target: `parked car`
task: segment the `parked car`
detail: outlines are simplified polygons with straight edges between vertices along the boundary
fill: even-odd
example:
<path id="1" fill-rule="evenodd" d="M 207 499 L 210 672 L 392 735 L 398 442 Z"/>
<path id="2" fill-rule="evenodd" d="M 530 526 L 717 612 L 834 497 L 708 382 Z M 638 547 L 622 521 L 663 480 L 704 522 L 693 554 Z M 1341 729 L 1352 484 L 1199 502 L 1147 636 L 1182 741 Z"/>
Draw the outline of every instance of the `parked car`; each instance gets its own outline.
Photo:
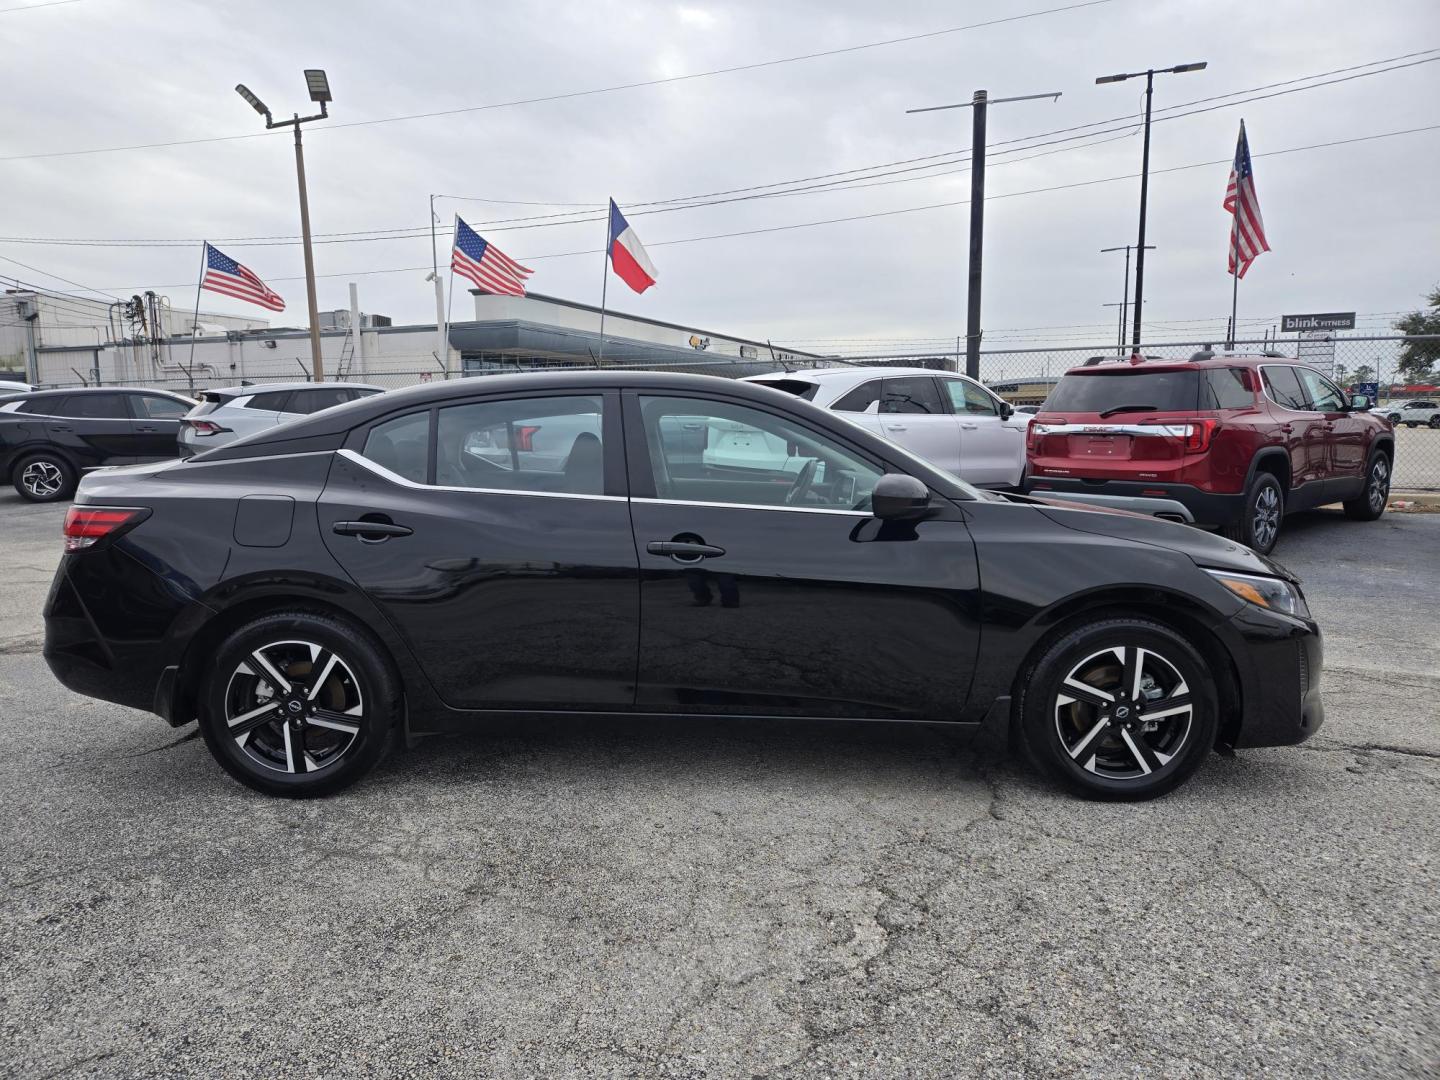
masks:
<path id="1" fill-rule="evenodd" d="M 195 404 L 192 400 L 166 391 L 116 388 L 89 388 L 39 391 L 0 398 L 0 476 L 8 477 L 21 497 L 31 502 L 54 502 L 70 498 L 82 474 L 91 469 L 174 458 L 181 417 Z"/>
<path id="2" fill-rule="evenodd" d="M 22 382 L 4 381 L 0 381 L 0 395 L 7 396 L 15 394 L 28 393 L 34 389 L 31 385 Z"/>
<path id="3" fill-rule="evenodd" d="M 351 402 L 195 458 L 87 475 L 64 527 L 66 549 L 46 606 L 45 656 L 56 677 L 77 692 L 157 713 L 177 727 L 197 719 L 210 751 L 229 774 L 257 790 L 290 797 L 334 792 L 366 774 L 398 739 L 542 713 L 796 717 L 1011 724 L 1032 759 L 1057 780 L 1096 798 L 1148 798 L 1177 786 L 1220 746 L 1298 744 L 1322 726 L 1320 637 L 1296 579 L 1278 564 L 1217 536 L 1146 517 L 978 489 L 834 412 L 755 384 L 694 375 L 593 371 L 499 376 L 418 386 Z M 709 463 L 666 435 L 699 418 L 703 426 L 737 424 L 785 445 L 800 468 L 745 471 Z M 564 460 L 526 458 L 515 444 L 524 427 L 570 426 L 577 436 Z M 512 432 L 509 462 L 474 464 L 474 435 Z"/>
<path id="4" fill-rule="evenodd" d="M 1392 424 L 1402 424 L 1411 428 L 1427 425 L 1432 428 L 1440 429 L 1440 399 L 1429 398 L 1396 403 L 1378 410 L 1389 419 Z"/>
<path id="5" fill-rule="evenodd" d="M 297 382 L 287 383 L 252 384 L 200 391 L 196 405 L 182 421 L 179 434 L 179 457 L 187 458 L 277 425 L 362 397 L 383 392 L 382 388 L 359 383 L 337 382 Z"/>
<path id="6" fill-rule="evenodd" d="M 1029 432 L 1030 490 L 1212 527 L 1266 555 L 1274 548 L 1286 513 L 1340 501 L 1350 519 L 1375 520 L 1385 511 L 1395 453 L 1393 430 L 1382 419 L 1369 413 L 1370 401 L 1363 395 L 1348 397 L 1316 368 L 1279 357 L 1200 354 L 1188 361 L 1094 362 L 1067 372 L 1052 392 Z"/>
<path id="7" fill-rule="evenodd" d="M 1025 430 L 1031 417 L 1016 414 L 1014 408 L 978 382 L 962 375 L 919 368 L 841 367 L 752 376 L 744 380 L 790 393 L 835 412 L 895 442 L 976 486 L 990 488 L 1019 488 L 1025 467 Z"/>

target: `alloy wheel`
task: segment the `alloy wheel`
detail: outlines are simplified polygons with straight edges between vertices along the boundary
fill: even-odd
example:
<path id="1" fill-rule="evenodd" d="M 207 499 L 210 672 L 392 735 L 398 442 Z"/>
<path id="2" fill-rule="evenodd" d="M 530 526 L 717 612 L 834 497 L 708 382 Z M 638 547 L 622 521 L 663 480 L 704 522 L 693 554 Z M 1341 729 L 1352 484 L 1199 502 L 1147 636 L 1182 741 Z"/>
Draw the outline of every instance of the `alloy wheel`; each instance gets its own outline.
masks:
<path id="1" fill-rule="evenodd" d="M 1281 503 L 1279 494 L 1273 486 L 1266 485 L 1260 492 L 1257 498 L 1252 521 L 1252 530 L 1257 548 L 1268 549 L 1273 542 L 1279 530 L 1281 513 Z"/>
<path id="2" fill-rule="evenodd" d="M 54 498 L 64 486 L 64 475 L 59 466 L 48 460 L 38 460 L 27 464 L 21 473 L 21 483 L 29 494 L 38 499 Z"/>
<path id="3" fill-rule="evenodd" d="M 1140 780 L 1166 767 L 1185 747 L 1194 723 L 1192 692 L 1175 664 L 1154 649 L 1117 645 L 1087 656 L 1070 670 L 1056 695 L 1054 707 L 1055 728 L 1064 752 L 1082 769 L 1108 780 Z"/>
<path id="4" fill-rule="evenodd" d="M 1371 512 L 1378 513 L 1383 510 L 1388 496 L 1389 474 L 1388 461 L 1382 456 L 1377 456 L 1372 464 L 1368 486 L 1368 496 Z"/>
<path id="5" fill-rule="evenodd" d="M 260 767 L 281 773 L 304 774 L 320 772 L 334 767 L 355 748 L 366 725 L 366 708 L 358 680 L 349 663 L 336 652 L 313 642 L 285 639 L 255 649 L 238 663 L 229 679 L 224 698 L 227 733 L 244 755 Z"/>

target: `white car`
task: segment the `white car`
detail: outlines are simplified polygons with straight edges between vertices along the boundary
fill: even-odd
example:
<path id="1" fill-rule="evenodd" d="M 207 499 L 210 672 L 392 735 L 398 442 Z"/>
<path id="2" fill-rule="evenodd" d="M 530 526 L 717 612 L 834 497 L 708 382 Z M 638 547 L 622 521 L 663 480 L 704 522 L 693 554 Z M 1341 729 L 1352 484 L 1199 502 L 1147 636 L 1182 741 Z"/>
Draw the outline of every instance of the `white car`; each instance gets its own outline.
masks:
<path id="1" fill-rule="evenodd" d="M 9 381 L 0 381 L 0 396 L 29 393 L 35 389 L 30 385 L 25 383 Z"/>
<path id="2" fill-rule="evenodd" d="M 383 388 L 356 383 L 330 382 L 296 382 L 287 383 L 250 384 L 202 391 L 197 394 L 199 402 L 180 422 L 178 453 L 181 458 L 187 458 L 255 433 L 358 398 L 383 392 Z"/>
<path id="3" fill-rule="evenodd" d="M 1412 428 L 1424 425 L 1434 428 L 1440 428 L 1440 398 L 1426 398 L 1395 403 L 1372 410 L 1383 415 L 1395 425 L 1403 424 Z"/>
<path id="4" fill-rule="evenodd" d="M 745 381 L 763 384 L 804 398 L 819 406 L 838 413 L 981 488 L 1018 488 L 1022 482 L 1026 460 L 1026 430 L 1034 415 L 1020 413 L 980 383 L 961 374 L 918 368 L 884 367 L 839 367 L 749 376 Z"/>

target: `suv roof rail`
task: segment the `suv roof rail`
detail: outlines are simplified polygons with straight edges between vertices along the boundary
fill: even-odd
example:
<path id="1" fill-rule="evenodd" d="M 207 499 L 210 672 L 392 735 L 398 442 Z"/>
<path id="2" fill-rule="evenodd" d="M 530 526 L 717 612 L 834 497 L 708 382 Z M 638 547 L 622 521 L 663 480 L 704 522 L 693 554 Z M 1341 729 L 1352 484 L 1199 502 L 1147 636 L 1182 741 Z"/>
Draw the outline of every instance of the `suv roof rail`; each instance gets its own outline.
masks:
<path id="1" fill-rule="evenodd" d="M 1216 354 L 1211 348 L 1207 347 L 1205 349 L 1199 350 L 1192 354 L 1190 358 L 1192 362 L 1206 361 L 1214 358 Z"/>
<path id="2" fill-rule="evenodd" d="M 1114 363 L 1136 363 L 1144 361 L 1164 361 L 1170 358 L 1152 354 L 1131 354 L 1119 356 L 1113 355 L 1099 355 L 1090 357 L 1085 360 L 1082 366 L 1089 367 L 1109 362 Z"/>
<path id="3" fill-rule="evenodd" d="M 1289 355 L 1277 350 L 1266 350 L 1262 352 L 1263 356 L 1271 358 L 1279 358 L 1290 359 Z"/>

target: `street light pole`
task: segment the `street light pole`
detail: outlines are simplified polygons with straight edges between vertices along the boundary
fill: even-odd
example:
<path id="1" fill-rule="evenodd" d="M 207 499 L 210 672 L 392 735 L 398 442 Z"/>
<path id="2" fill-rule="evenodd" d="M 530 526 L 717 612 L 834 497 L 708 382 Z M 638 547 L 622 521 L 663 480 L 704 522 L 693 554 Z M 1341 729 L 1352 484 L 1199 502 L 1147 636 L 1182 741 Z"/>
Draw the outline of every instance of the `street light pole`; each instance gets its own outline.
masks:
<path id="1" fill-rule="evenodd" d="M 300 124 L 328 117 L 327 103 L 333 100 L 325 71 L 317 69 L 305 69 L 305 75 L 311 100 L 320 105 L 320 113 L 302 118 L 297 112 L 290 120 L 274 121 L 269 108 L 243 84 L 237 84 L 236 90 L 266 121 L 266 130 L 286 126 L 293 126 L 307 295 L 309 329 L 312 357 L 312 379 L 316 382 L 324 382 L 324 365 L 318 314 L 317 298 L 301 128 Z"/>
<path id="2" fill-rule="evenodd" d="M 969 249 L 967 295 L 966 375 L 978 380 L 980 376 L 981 312 L 986 140 L 987 105 L 1047 98 L 1057 100 L 1061 92 L 1028 95 L 990 100 L 986 90 L 975 90 L 971 102 L 906 110 L 909 114 L 969 107 L 973 109 Z"/>
<path id="3" fill-rule="evenodd" d="M 1148 193 L 1148 179 L 1150 152 L 1150 139 L 1154 75 L 1158 73 L 1179 73 L 1202 70 L 1208 65 L 1202 61 L 1158 69 L 1099 77 L 1095 80 L 1097 84 L 1120 82 L 1143 75 L 1146 79 L 1145 110 L 1143 129 L 1142 168 L 1136 264 L 1135 314 L 1132 339 L 1132 354 L 1139 356 L 1141 341 L 1141 315 L 1143 300 L 1144 259 Z"/>
<path id="4" fill-rule="evenodd" d="M 1107 253 L 1121 250 L 1125 251 L 1125 270 L 1123 294 L 1120 317 L 1121 334 L 1120 338 L 1119 351 L 1123 353 L 1124 335 L 1124 328 L 1127 322 L 1127 315 L 1129 295 L 1129 280 L 1130 252 L 1134 249 L 1134 245 L 1124 245 L 1101 249 L 1101 253 Z M 1148 245 L 1146 250 L 1155 250 L 1155 245 Z"/>

